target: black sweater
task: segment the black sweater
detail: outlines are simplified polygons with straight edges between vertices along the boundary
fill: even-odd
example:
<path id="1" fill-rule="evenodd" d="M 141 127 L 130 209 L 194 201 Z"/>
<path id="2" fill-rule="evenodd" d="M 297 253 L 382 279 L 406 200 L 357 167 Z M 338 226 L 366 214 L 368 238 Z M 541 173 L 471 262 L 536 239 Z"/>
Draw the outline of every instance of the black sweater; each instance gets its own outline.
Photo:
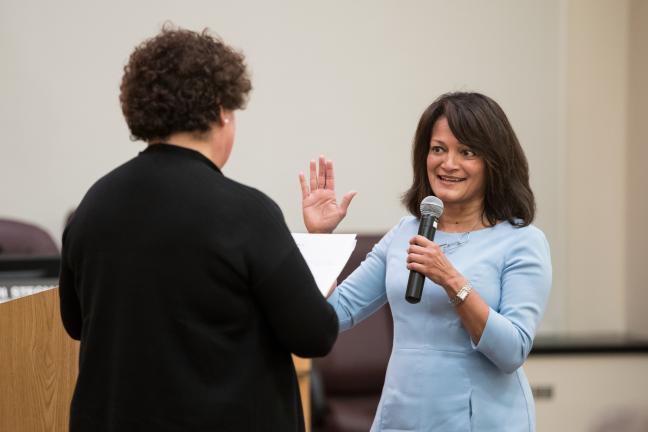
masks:
<path id="1" fill-rule="evenodd" d="M 171 145 L 155 144 L 95 183 L 81 202 L 64 233 L 60 285 L 61 316 L 69 336 L 81 341 L 78 380 L 71 405 L 70 431 L 183 431 L 304 431 L 304 424 L 297 382 L 290 352 L 303 357 L 323 356 L 331 349 L 339 329 L 336 316 L 319 291 L 275 203 L 259 191 L 225 178 L 214 164 L 198 152 Z"/>

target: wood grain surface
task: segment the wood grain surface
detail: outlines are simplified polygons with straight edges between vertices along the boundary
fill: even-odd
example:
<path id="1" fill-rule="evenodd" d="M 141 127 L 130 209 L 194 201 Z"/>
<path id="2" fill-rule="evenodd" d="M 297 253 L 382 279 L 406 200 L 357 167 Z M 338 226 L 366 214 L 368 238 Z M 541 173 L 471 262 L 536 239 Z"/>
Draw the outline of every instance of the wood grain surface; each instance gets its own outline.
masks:
<path id="1" fill-rule="evenodd" d="M 306 425 L 306 431 L 308 432 L 311 430 L 310 419 L 311 414 L 310 399 L 310 375 L 312 364 L 312 360 L 298 357 L 293 355 L 293 360 L 298 378 L 304 417 Z"/>
<path id="2" fill-rule="evenodd" d="M 78 353 L 79 345 L 66 334 L 62 325 L 59 313 L 58 288 L 49 290 L 0 304 L 0 431 L 14 432 L 67 431 L 70 402 L 78 370 Z"/>

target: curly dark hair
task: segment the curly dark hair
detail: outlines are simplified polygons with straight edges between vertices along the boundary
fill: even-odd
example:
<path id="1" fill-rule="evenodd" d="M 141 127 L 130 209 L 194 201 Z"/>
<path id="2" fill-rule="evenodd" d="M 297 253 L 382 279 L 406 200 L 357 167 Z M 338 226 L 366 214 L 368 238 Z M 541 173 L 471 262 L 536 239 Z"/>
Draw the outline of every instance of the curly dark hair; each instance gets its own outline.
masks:
<path id="1" fill-rule="evenodd" d="M 226 45 L 219 38 L 209 35 L 207 28 L 200 33 L 165 25 L 159 34 L 136 47 L 125 67 L 120 89 L 120 103 L 133 140 L 142 140 L 150 142 L 157 139 L 163 139 L 176 132 L 194 132 L 200 134 L 208 131 L 214 122 L 220 125 L 220 111 L 244 108 L 248 94 L 252 87 L 246 68 L 243 55 Z"/>
<path id="2" fill-rule="evenodd" d="M 518 227 L 527 226 L 533 221 L 535 214 L 535 200 L 529 182 L 528 162 L 514 131 L 501 107 L 493 99 L 478 93 L 456 92 L 442 95 L 425 110 L 420 119 L 415 135 L 412 150 L 413 182 L 409 189 L 403 196 L 402 201 L 410 213 L 420 218 L 420 202 L 424 197 L 435 194 L 430 185 L 427 170 L 427 161 L 432 130 L 435 123 L 442 116 L 446 117 L 450 128 L 457 140 L 475 150 L 477 154 L 483 157 L 485 165 L 485 179 L 484 216 L 491 225 L 505 220 Z"/>

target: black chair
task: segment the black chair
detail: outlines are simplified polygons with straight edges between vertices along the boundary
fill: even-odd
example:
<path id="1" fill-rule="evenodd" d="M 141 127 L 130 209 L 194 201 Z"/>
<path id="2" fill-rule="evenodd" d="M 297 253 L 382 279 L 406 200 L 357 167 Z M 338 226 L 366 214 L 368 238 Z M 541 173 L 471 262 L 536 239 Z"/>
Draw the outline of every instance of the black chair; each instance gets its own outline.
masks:
<path id="1" fill-rule="evenodd" d="M 5 219 L 0 219 L 0 255 L 20 255 L 25 256 L 38 255 L 42 256 L 53 255 L 58 255 L 59 251 L 57 245 L 47 231 L 37 226 L 30 223 L 15 220 Z"/>

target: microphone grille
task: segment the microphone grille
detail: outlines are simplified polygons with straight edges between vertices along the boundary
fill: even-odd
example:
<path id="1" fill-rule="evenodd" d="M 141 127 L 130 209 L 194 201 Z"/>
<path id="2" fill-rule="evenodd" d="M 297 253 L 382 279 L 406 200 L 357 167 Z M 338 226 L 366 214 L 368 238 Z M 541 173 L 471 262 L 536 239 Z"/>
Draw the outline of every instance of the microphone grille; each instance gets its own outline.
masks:
<path id="1" fill-rule="evenodd" d="M 429 215 L 438 218 L 442 215 L 444 206 L 441 200 L 435 196 L 428 196 L 421 201 L 420 208 L 421 215 Z"/>

